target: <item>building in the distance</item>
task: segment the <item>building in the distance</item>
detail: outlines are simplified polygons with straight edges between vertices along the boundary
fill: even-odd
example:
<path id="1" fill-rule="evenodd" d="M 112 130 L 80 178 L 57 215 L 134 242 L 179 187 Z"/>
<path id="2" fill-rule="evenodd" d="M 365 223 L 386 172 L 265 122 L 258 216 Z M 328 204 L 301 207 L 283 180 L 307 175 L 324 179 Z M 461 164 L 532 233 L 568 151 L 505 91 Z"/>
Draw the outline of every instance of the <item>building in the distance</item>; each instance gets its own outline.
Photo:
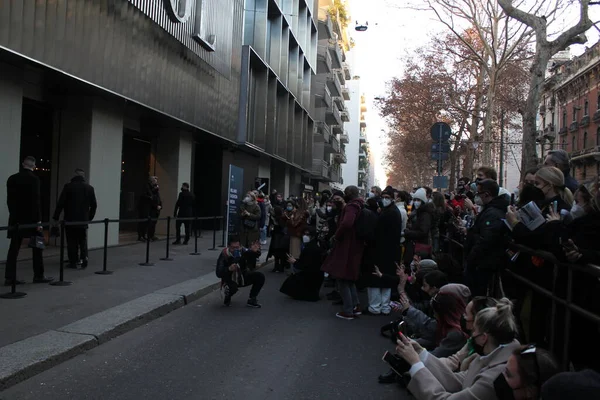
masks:
<path id="1" fill-rule="evenodd" d="M 358 186 L 359 174 L 359 154 L 361 146 L 360 141 L 361 129 L 360 125 L 361 105 L 360 78 L 356 76 L 351 80 L 347 82 L 347 87 L 350 94 L 350 100 L 345 102 L 350 114 L 350 121 L 344 125 L 348 135 L 348 143 L 346 146 L 346 157 L 347 161 L 343 167 L 343 180 L 345 185 L 351 185 Z"/>
<path id="2" fill-rule="evenodd" d="M 367 129 L 366 114 L 367 110 L 366 99 L 364 95 L 360 95 L 360 108 L 359 127 L 360 131 L 359 138 L 359 153 L 358 176 L 358 187 L 362 193 L 367 193 L 374 182 L 374 161 L 373 156 L 370 151 L 369 144 L 367 140 Z"/>
<path id="3" fill-rule="evenodd" d="M 600 44 L 597 43 L 579 56 L 569 60 L 568 53 L 562 53 L 557 57 L 553 58 L 549 66 L 549 75 L 546 79 L 539 110 L 540 116 L 539 120 L 538 141 L 540 145 L 540 157 L 543 158 L 550 149 L 564 149 L 570 154 L 572 162 L 572 174 L 579 182 L 598 177 L 600 170 L 600 92 L 598 88 L 600 84 Z"/>

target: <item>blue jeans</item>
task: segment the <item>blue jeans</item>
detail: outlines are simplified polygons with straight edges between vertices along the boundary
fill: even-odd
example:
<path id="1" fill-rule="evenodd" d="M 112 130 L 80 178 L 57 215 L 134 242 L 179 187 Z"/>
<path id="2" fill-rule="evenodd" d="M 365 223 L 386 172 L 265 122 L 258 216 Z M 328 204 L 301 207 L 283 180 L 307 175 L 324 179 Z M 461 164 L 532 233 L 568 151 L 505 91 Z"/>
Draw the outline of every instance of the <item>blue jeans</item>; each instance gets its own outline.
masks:
<path id="1" fill-rule="evenodd" d="M 260 229 L 260 241 L 262 242 L 266 241 L 267 233 L 267 226 L 265 226 Z"/>

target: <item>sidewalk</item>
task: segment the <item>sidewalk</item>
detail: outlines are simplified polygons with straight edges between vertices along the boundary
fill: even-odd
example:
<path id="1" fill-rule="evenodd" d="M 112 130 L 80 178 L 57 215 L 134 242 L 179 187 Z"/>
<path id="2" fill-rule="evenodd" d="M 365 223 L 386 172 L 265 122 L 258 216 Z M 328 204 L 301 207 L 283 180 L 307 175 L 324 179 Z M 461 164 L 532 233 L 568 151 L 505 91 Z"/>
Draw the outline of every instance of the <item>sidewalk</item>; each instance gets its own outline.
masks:
<path id="1" fill-rule="evenodd" d="M 201 255 L 190 255 L 194 250 L 193 240 L 186 246 L 171 246 L 170 256 L 174 261 L 162 261 L 158 259 L 165 256 L 165 240 L 151 243 L 150 260 L 155 266 L 139 266 L 145 259 L 145 243 L 109 248 L 107 269 L 115 272 L 111 275 L 98 275 L 93 272 L 102 270 L 103 250 L 90 250 L 88 268 L 84 270 L 65 269 L 65 281 L 73 281 L 72 286 L 52 286 L 45 284 L 27 284 L 17 286 L 17 291 L 27 292 L 27 297 L 19 299 L 0 299 L 0 313 L 4 322 L 0 326 L 0 360 L 17 364 L 7 368 L 0 367 L 0 390 L 58 363 L 123 332 L 117 332 L 123 324 L 141 320 L 136 326 L 165 314 L 217 288 L 219 282 L 214 273 L 216 260 L 221 250 L 218 239 L 216 251 L 207 250 L 212 246 L 212 232 L 198 239 L 198 249 Z M 83 342 L 70 343 L 67 339 L 66 349 L 73 349 L 83 345 L 74 355 L 64 355 L 62 360 L 47 361 L 57 356 L 52 354 L 35 362 L 46 364 L 32 373 L 26 373 L 15 381 L 14 374 L 27 361 L 21 360 L 7 360 L 15 355 L 18 359 L 22 348 L 27 349 L 33 345 L 42 350 L 61 342 L 64 332 L 77 333 L 79 338 L 86 337 Z M 59 279 L 59 256 L 44 258 L 46 275 Z M 18 266 L 18 278 L 31 282 L 33 272 L 31 261 L 23 261 Z M 97 325 L 107 325 L 114 331 L 108 336 L 102 337 L 102 326 L 99 334 L 94 330 Z M 261 262 L 265 260 L 267 246 L 263 246 Z M 7 370 L 12 375 L 10 382 L 4 381 Z M 1 293 L 8 292 L 10 287 L 1 287 Z M 156 313 L 150 319 L 147 314 L 152 312 Z M 0 271 L 3 276 L 4 268 L 2 264 Z M 49 345 L 41 344 L 47 340 Z M 89 344 L 90 339 L 96 343 Z"/>

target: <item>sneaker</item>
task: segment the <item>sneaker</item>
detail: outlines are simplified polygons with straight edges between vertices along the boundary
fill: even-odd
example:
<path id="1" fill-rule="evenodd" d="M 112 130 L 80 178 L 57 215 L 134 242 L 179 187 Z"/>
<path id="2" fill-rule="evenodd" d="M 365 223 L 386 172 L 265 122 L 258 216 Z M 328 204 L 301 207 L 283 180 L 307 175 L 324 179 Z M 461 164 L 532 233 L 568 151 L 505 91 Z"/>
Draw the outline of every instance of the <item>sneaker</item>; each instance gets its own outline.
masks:
<path id="1" fill-rule="evenodd" d="M 172 245 L 181 245 L 181 242 L 178 240 L 177 240 L 173 242 Z"/>
<path id="2" fill-rule="evenodd" d="M 34 283 L 48 283 L 53 281 L 55 279 L 52 277 L 40 276 L 42 277 L 34 277 L 33 282 Z"/>
<path id="3" fill-rule="evenodd" d="M 360 305 L 358 305 L 354 307 L 353 312 L 354 316 L 358 316 L 362 314 L 361 308 Z"/>
<path id="4" fill-rule="evenodd" d="M 249 298 L 247 302 L 247 306 L 253 308 L 260 308 L 262 307 L 261 304 L 258 303 L 256 298 Z"/>
<path id="5" fill-rule="evenodd" d="M 343 312 L 338 312 L 337 314 L 336 312 L 336 317 L 347 320 L 352 320 L 356 318 L 354 314 L 347 314 Z"/>
<path id="6" fill-rule="evenodd" d="M 137 240 L 141 242 L 146 242 L 147 240 L 147 238 L 145 237 L 138 237 L 138 238 Z"/>
<path id="7" fill-rule="evenodd" d="M 231 295 L 230 297 L 229 287 L 226 285 L 223 286 L 224 300 L 224 305 L 228 307 L 231 305 Z"/>
<path id="8" fill-rule="evenodd" d="M 267 243 L 267 241 L 265 240 L 263 241 L 261 241 L 260 244 L 262 245 L 266 245 Z"/>
<path id="9" fill-rule="evenodd" d="M 159 239 L 159 238 L 155 236 L 150 239 L 150 240 L 154 242 L 154 241 L 158 241 Z"/>

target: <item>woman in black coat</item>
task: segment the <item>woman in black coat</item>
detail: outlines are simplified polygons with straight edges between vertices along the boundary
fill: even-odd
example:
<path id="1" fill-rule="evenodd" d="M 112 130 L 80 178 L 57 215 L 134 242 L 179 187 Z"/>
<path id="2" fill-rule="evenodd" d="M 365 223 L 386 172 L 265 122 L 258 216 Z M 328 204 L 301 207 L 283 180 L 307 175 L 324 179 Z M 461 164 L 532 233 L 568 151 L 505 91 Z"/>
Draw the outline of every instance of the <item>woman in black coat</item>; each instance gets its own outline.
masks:
<path id="1" fill-rule="evenodd" d="M 394 276 L 396 272 L 396 266 L 399 262 L 401 257 L 402 218 L 399 210 L 395 205 L 393 201 L 393 192 L 387 188 L 382 193 L 380 214 L 378 218 L 375 230 L 375 244 L 374 261 L 381 273 L 385 275 Z M 387 285 L 371 271 L 370 275 L 364 277 L 367 281 L 369 304 L 368 311 L 373 314 L 381 314 L 388 315 L 391 311 L 390 303 L 392 287 Z"/>

